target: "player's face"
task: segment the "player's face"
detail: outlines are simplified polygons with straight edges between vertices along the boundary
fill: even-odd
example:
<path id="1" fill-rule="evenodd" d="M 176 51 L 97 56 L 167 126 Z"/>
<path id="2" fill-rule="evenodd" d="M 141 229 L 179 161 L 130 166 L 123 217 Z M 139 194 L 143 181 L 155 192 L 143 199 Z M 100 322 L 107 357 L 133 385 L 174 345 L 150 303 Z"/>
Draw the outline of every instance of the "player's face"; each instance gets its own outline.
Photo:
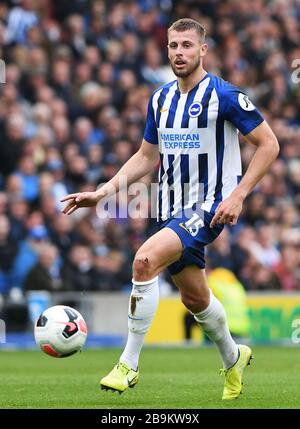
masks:
<path id="1" fill-rule="evenodd" d="M 195 71 L 201 65 L 201 61 L 207 50 L 207 44 L 201 42 L 200 36 L 198 34 L 195 30 L 189 30 L 182 32 L 178 32 L 174 30 L 169 32 L 168 37 L 169 37 L 168 48 L 168 57 L 173 71 L 177 77 L 187 77 Z"/>

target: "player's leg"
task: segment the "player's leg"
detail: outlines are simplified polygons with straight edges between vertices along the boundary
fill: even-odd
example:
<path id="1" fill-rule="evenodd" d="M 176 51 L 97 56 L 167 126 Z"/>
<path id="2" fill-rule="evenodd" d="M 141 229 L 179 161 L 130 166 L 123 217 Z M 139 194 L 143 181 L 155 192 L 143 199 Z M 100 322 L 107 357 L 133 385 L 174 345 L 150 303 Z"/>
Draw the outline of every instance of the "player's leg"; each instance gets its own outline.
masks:
<path id="1" fill-rule="evenodd" d="M 231 336 L 228 326 L 225 311 L 223 306 L 208 287 L 205 269 L 201 269 L 195 265 L 187 265 L 182 271 L 177 274 L 172 276 L 173 281 L 180 291 L 182 301 L 188 310 L 193 314 L 195 319 L 202 327 L 207 336 L 216 343 L 220 352 L 223 362 L 225 368 L 229 368 L 237 361 L 238 355 L 238 348 Z"/>
<path id="2" fill-rule="evenodd" d="M 180 240 L 176 234 L 170 228 L 164 228 L 146 241 L 137 252 L 133 264 L 133 286 L 129 304 L 128 315 L 128 326 L 129 330 L 127 344 L 121 356 L 120 361 L 125 363 L 133 369 L 138 368 L 138 360 L 144 338 L 149 328 L 156 311 L 159 300 L 158 274 L 167 266 L 175 261 L 180 257 L 182 250 L 182 245 Z"/>
<path id="3" fill-rule="evenodd" d="M 233 340 L 229 330 L 225 311 L 223 306 L 208 287 L 205 270 L 200 268 L 196 265 L 188 265 L 178 273 L 172 276 L 174 282 L 180 291 L 182 301 L 189 311 L 193 314 L 195 319 L 202 327 L 207 336 L 217 345 L 223 362 L 225 378 L 224 390 L 222 399 L 233 399 L 239 396 L 242 386 L 242 378 L 245 367 L 249 364 L 252 353 L 249 347 L 241 345 L 238 346 Z"/>
<path id="4" fill-rule="evenodd" d="M 126 345 L 118 363 L 108 375 L 102 379 L 100 383 L 102 388 L 114 390 L 121 392 L 129 387 L 133 387 L 138 382 L 138 362 L 145 336 L 149 328 L 156 311 L 159 299 L 158 274 L 165 268 L 180 258 L 182 251 L 182 244 L 177 234 L 169 228 L 165 228 L 155 234 L 146 241 L 137 252 L 133 264 L 133 285 L 132 292 L 130 297 L 128 315 L 128 336 Z"/>

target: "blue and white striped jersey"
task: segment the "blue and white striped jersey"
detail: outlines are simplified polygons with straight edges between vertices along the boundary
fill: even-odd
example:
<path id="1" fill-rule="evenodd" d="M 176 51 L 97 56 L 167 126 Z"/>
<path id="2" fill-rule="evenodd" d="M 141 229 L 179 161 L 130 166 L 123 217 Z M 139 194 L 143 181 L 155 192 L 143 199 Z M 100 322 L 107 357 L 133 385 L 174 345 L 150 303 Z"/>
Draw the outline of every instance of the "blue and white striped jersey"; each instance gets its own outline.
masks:
<path id="1" fill-rule="evenodd" d="M 217 76 L 207 73 L 201 81 L 191 90 L 187 93 L 181 93 L 176 80 L 157 89 L 150 97 L 144 137 L 147 142 L 159 145 L 160 158 L 159 185 L 157 211 L 157 217 L 160 222 L 176 216 L 184 210 L 198 207 L 213 214 L 219 203 L 231 193 L 239 182 L 242 173 L 240 151 L 238 137 L 239 129 L 245 136 L 265 120 L 245 94 L 235 87 Z"/>

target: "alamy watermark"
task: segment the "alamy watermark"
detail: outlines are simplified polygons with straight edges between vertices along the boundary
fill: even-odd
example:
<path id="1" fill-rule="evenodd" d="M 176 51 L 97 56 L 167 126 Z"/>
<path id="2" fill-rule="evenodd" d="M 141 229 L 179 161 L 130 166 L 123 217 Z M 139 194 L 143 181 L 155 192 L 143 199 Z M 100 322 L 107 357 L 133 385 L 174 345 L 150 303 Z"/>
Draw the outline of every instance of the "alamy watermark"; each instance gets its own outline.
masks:
<path id="1" fill-rule="evenodd" d="M 291 67 L 295 69 L 292 73 L 291 78 L 292 82 L 295 84 L 299 84 L 300 82 L 300 59 L 294 59 L 292 62 Z"/>
<path id="2" fill-rule="evenodd" d="M 2 319 L 0 319 L 0 344 L 2 344 L 6 343 L 6 325 L 4 320 Z"/>
<path id="3" fill-rule="evenodd" d="M 300 344 L 300 318 L 298 318 L 293 320 L 291 326 L 293 329 L 292 335 L 291 337 L 292 343 L 296 344 Z"/>
<path id="4" fill-rule="evenodd" d="M 6 83 L 6 65 L 4 60 L 0 59 L 0 83 Z"/>
<path id="5" fill-rule="evenodd" d="M 204 201 L 204 183 L 194 183 L 192 187 L 190 183 L 163 184 L 153 183 L 149 185 L 142 182 L 136 182 L 128 186 L 126 175 L 120 175 L 118 186 L 118 192 L 113 185 L 108 183 L 99 185 L 98 189 L 105 185 L 108 194 L 99 201 L 96 207 L 96 211 L 99 218 L 103 219 L 130 218 L 134 219 L 141 218 L 155 218 L 159 217 L 163 219 L 175 218 L 196 219 L 195 214 L 202 218 L 203 211 L 201 207 Z"/>

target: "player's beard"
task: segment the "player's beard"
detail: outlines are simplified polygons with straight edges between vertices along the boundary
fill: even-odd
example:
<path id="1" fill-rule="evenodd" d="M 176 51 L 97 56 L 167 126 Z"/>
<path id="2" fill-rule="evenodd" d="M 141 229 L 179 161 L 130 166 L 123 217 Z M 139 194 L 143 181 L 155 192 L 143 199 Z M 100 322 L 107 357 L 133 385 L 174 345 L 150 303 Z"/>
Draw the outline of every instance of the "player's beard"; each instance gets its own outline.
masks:
<path id="1" fill-rule="evenodd" d="M 198 69 L 201 63 L 201 58 L 199 58 L 196 62 L 190 65 L 184 70 L 176 69 L 175 64 L 171 63 L 171 67 L 174 73 L 177 77 L 183 78 L 187 77 L 193 73 L 194 71 Z"/>

